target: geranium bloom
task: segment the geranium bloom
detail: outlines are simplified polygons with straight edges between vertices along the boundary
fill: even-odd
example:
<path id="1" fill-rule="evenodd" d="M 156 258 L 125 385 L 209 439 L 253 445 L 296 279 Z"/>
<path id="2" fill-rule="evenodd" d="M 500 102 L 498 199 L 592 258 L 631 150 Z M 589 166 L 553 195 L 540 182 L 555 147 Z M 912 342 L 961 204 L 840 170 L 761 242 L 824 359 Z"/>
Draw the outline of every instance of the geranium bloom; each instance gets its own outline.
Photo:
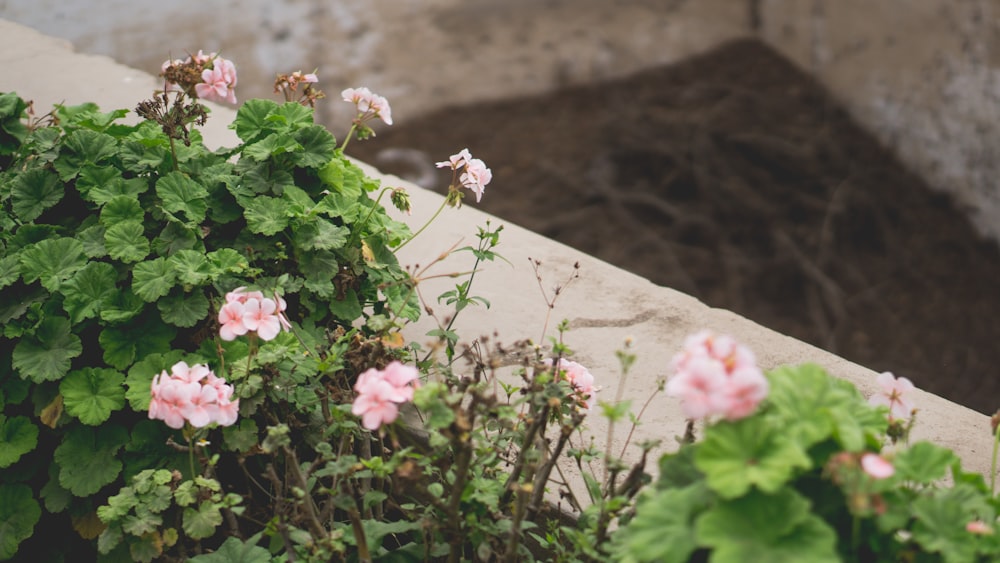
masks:
<path id="1" fill-rule="evenodd" d="M 578 398 L 577 402 L 588 409 L 592 409 L 596 401 L 596 395 L 597 389 L 594 384 L 594 378 L 587 368 L 576 362 L 560 358 L 557 364 L 558 377 L 562 377 L 570 384 Z M 553 366 L 553 360 L 547 357 L 543 363 L 550 368 Z"/>
<path id="2" fill-rule="evenodd" d="M 466 148 L 453 155 L 446 161 L 436 162 L 435 166 L 439 168 L 450 168 L 457 174 L 460 170 L 464 170 L 458 179 L 461 186 L 467 188 L 476 194 L 477 202 L 481 201 L 486 186 L 492 180 L 492 172 L 481 159 L 473 158 L 470 151 Z M 451 190 L 458 190 L 453 184 Z"/>
<path id="3" fill-rule="evenodd" d="M 233 104 L 237 102 L 234 89 L 237 81 L 235 66 L 232 62 L 217 56 L 212 62 L 212 68 L 207 68 L 202 71 L 201 77 L 203 82 L 195 85 L 195 91 L 199 98 L 219 102 L 227 102 Z"/>
<path id="4" fill-rule="evenodd" d="M 992 528 L 988 524 L 981 520 L 975 520 L 967 523 L 965 528 L 968 532 L 979 535 L 991 535 L 994 533 Z"/>
<path id="5" fill-rule="evenodd" d="M 384 121 L 387 125 L 392 125 L 391 108 L 387 99 L 372 92 L 367 87 L 361 87 L 357 88 L 348 88 L 342 91 L 341 95 L 343 100 L 354 104 L 361 115 L 358 120 L 365 121 L 372 117 L 378 117 Z"/>
<path id="6" fill-rule="evenodd" d="M 232 425 L 238 417 L 239 399 L 232 400 L 233 388 L 225 383 L 224 379 L 217 377 L 207 366 L 199 364 L 190 367 L 184 362 L 179 362 L 172 366 L 170 375 L 165 370 L 154 377 L 151 386 L 151 399 L 149 407 L 149 418 L 163 420 L 170 428 L 181 429 L 186 422 L 197 428 L 214 423 L 224 426 Z"/>
<path id="7" fill-rule="evenodd" d="M 707 330 L 687 337 L 682 351 L 673 357 L 672 364 L 675 375 L 666 385 L 668 395 L 680 398 L 682 410 L 688 419 L 699 419 L 722 416 L 730 420 L 736 420 L 750 415 L 767 395 L 769 388 L 768 381 L 756 364 L 756 359 L 752 351 L 726 335 L 716 335 Z"/>
<path id="8" fill-rule="evenodd" d="M 895 470 L 892 464 L 887 460 L 876 454 L 868 452 L 861 456 L 860 463 L 863 471 L 875 479 L 884 479 L 892 476 Z"/>
<path id="9" fill-rule="evenodd" d="M 876 381 L 881 389 L 869 399 L 869 404 L 877 406 L 888 406 L 890 411 L 889 415 L 890 421 L 896 419 L 905 419 L 911 416 L 914 410 L 914 405 L 910 396 L 915 387 L 911 381 L 904 377 L 897 378 L 890 372 L 884 372 L 877 376 Z"/>
<path id="10" fill-rule="evenodd" d="M 283 327 L 277 313 L 277 305 L 274 300 L 267 298 L 261 299 L 248 299 L 244 307 L 243 323 L 248 330 L 256 331 L 259 337 L 266 341 L 274 339 Z"/>
<path id="11" fill-rule="evenodd" d="M 243 303 L 236 301 L 226 303 L 220 310 L 218 315 L 218 319 L 220 326 L 220 336 L 223 340 L 232 341 L 238 336 L 246 334 L 249 331 L 243 321 L 245 310 Z"/>
<path id="12" fill-rule="evenodd" d="M 419 372 L 413 367 L 394 361 L 383 370 L 372 368 L 360 374 L 354 386 L 357 395 L 352 405 L 352 414 L 362 417 L 362 425 L 369 430 L 377 430 L 381 425 L 393 422 L 398 417 L 398 405 L 412 400 L 414 388 L 418 386 Z"/>

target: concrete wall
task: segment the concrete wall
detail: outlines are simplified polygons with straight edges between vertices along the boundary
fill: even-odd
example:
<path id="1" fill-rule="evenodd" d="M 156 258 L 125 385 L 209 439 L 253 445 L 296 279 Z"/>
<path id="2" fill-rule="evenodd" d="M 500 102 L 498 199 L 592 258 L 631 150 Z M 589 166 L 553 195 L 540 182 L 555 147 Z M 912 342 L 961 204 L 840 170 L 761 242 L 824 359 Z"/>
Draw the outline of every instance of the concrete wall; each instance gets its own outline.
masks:
<path id="1" fill-rule="evenodd" d="M 1000 240 L 1000 191 L 993 179 L 1000 174 L 1000 0 L 284 0 L 176 0 L 169 2 L 146 0 L 0 0 L 0 18 L 21 23 L 53 36 L 68 39 L 81 52 L 108 55 L 132 67 L 155 73 L 164 59 L 198 49 L 221 51 L 240 66 L 240 97 L 269 97 L 275 73 L 319 69 L 322 85 L 332 97 L 345 87 L 365 85 L 390 99 L 397 122 L 441 106 L 541 92 L 566 84 L 601 80 L 668 63 L 734 38 L 755 34 L 816 75 L 859 120 L 900 154 L 902 160 L 940 189 L 954 194 L 983 232 Z M 322 104 L 320 118 L 335 131 L 348 119 L 348 104 Z"/>

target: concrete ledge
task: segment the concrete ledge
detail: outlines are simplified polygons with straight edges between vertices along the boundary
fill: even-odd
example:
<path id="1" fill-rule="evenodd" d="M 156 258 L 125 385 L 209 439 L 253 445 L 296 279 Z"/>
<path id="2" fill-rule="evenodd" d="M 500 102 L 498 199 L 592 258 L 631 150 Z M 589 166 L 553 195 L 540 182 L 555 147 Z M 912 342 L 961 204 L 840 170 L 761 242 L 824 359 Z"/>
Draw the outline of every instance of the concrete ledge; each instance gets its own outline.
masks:
<path id="1" fill-rule="evenodd" d="M 763 368 L 808 362 L 818 363 L 835 375 L 853 382 L 867 396 L 875 390 L 875 372 L 770 330 L 728 311 L 709 308 L 691 297 L 663 287 L 475 209 L 473 203 L 460 209 L 446 209 L 433 225 L 399 254 L 402 264 L 427 265 L 456 243 L 474 244 L 476 229 L 488 222 L 505 225 L 498 251 L 509 261 L 486 264 L 483 274 L 476 277 L 473 293 L 489 299 L 492 309 L 469 308 L 460 315 L 455 328 L 466 338 L 496 335 L 501 342 L 509 344 L 527 337 L 539 342 L 548 311 L 529 259 L 541 261 L 542 285 L 550 295 L 554 286 L 564 281 L 578 261 L 581 275 L 560 296 L 549 322 L 549 335 L 561 318 L 571 321 L 566 343 L 576 352 L 574 359 L 588 366 L 602 388 L 601 398 L 612 401 L 621 378 L 614 352 L 630 337 L 638 358 L 623 386 L 623 397 L 638 407 L 648 398 L 686 335 L 704 327 L 730 334 L 754 349 Z M 93 100 L 105 111 L 133 107 L 158 85 L 153 75 L 123 66 L 107 58 L 74 53 L 69 44 L 0 19 L 0 57 L 5 71 L 0 76 L 0 92 L 15 91 L 43 113 L 55 103 L 77 104 Z M 918 392 L 915 397 L 920 412 L 913 439 L 927 439 L 956 451 L 968 469 L 988 474 L 992 444 L 988 417 L 934 395 Z M 675 401 L 662 395 L 654 399 L 632 441 L 661 438 L 668 447 L 683 430 L 685 422 Z M 411 194 L 414 215 L 402 218 L 416 229 L 441 206 L 442 196 L 365 166 L 367 172 L 389 186 L 404 186 Z M 213 107 L 213 116 L 203 133 L 209 146 L 233 146 L 238 140 L 226 127 L 236 114 L 231 108 Z M 436 266 L 427 274 L 443 274 L 467 270 L 473 257 L 463 253 Z M 453 287 L 453 279 L 439 278 L 420 283 L 422 295 L 433 302 L 438 294 Z M 430 340 L 423 335 L 434 326 L 431 318 L 425 318 L 408 328 L 408 337 L 416 341 Z M 607 429 L 602 418 L 594 417 L 588 422 L 598 444 L 604 444 Z M 628 428 L 619 428 L 613 441 L 614 452 L 620 450 Z M 488 189 L 485 197 L 505 197 Z"/>

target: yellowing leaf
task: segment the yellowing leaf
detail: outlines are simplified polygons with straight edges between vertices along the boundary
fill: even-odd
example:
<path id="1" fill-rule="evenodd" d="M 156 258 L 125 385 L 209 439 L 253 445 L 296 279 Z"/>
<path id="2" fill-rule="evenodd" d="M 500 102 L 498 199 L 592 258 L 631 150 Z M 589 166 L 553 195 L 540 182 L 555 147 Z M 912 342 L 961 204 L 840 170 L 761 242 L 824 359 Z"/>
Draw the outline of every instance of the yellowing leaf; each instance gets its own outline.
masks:
<path id="1" fill-rule="evenodd" d="M 47 406 L 43 408 L 40 414 L 40 421 L 50 428 L 55 429 L 57 423 L 63 412 L 63 398 L 61 394 L 58 394 Z"/>
<path id="2" fill-rule="evenodd" d="M 92 511 L 80 516 L 73 516 L 71 519 L 73 528 L 83 539 L 90 540 L 97 538 L 107 527 L 97 516 L 96 511 Z"/>

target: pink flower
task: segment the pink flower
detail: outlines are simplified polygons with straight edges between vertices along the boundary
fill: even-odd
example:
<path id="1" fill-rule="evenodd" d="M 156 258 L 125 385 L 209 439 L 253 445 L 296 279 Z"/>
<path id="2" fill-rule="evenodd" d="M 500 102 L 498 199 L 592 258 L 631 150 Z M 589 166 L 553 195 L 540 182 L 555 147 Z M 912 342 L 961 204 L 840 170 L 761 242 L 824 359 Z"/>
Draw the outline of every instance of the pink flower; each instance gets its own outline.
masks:
<path id="1" fill-rule="evenodd" d="M 274 292 L 274 300 L 277 305 L 277 312 L 276 314 L 283 329 L 287 331 L 292 329 L 291 324 L 283 312 L 287 309 L 287 302 L 276 292 Z"/>
<path id="2" fill-rule="evenodd" d="M 979 535 L 991 535 L 995 532 L 989 525 L 981 520 L 975 520 L 967 523 L 965 528 L 968 532 Z"/>
<path id="3" fill-rule="evenodd" d="M 582 365 L 576 362 L 560 358 L 557 364 L 558 377 L 564 378 L 571 386 L 577 398 L 577 402 L 588 410 L 592 409 L 596 402 L 596 394 L 598 390 L 594 384 L 595 380 L 593 375 Z M 543 363 L 550 368 L 553 366 L 553 360 L 547 357 Z"/>
<path id="4" fill-rule="evenodd" d="M 186 423 L 198 428 L 214 423 L 224 426 L 232 425 L 238 417 L 239 399 L 231 400 L 233 390 L 222 378 L 218 378 L 207 366 L 200 364 L 189 366 L 184 362 L 179 362 L 171 367 L 171 375 L 164 371 L 154 377 L 151 386 L 151 399 L 149 409 L 149 418 L 163 420 L 170 428 L 179 429 Z"/>
<path id="5" fill-rule="evenodd" d="M 756 364 L 756 359 L 752 351 L 726 335 L 716 335 L 709 331 L 701 331 L 685 339 L 683 350 L 674 357 L 671 363 L 676 375 L 667 383 L 666 390 L 669 396 L 681 397 L 681 408 L 688 419 L 699 419 L 721 416 L 733 421 L 751 415 L 769 392 L 769 383 Z"/>
<path id="6" fill-rule="evenodd" d="M 387 99 L 372 92 L 367 87 L 360 87 L 358 88 L 348 88 L 342 91 L 341 95 L 343 100 L 354 104 L 361 115 L 359 120 L 364 121 L 373 117 L 380 117 L 387 125 L 392 125 L 391 108 Z"/>
<path id="7" fill-rule="evenodd" d="M 465 148 L 458 153 L 451 156 L 448 161 L 442 161 L 435 164 L 437 168 L 450 168 L 453 170 L 457 170 L 465 166 L 468 161 L 472 159 L 471 155 L 467 148 Z"/>
<path id="8" fill-rule="evenodd" d="M 237 80 L 235 67 L 232 62 L 217 56 L 212 62 L 212 68 L 205 68 L 202 72 L 201 77 L 203 82 L 195 85 L 195 91 L 198 97 L 207 100 L 234 104 L 237 102 L 234 89 Z"/>
<path id="9" fill-rule="evenodd" d="M 467 161 L 465 170 L 460 179 L 463 186 L 469 189 L 476 194 L 478 203 L 481 200 L 486 186 L 492 179 L 492 174 L 490 169 L 486 167 L 484 162 L 479 159 L 472 159 Z"/>
<path id="10" fill-rule="evenodd" d="M 274 300 L 267 298 L 259 299 L 251 298 L 246 301 L 244 309 L 243 323 L 248 330 L 256 331 L 258 335 L 262 340 L 269 341 L 276 337 L 282 327 L 280 319 L 276 313 L 277 309 L 277 305 Z"/>
<path id="11" fill-rule="evenodd" d="M 377 430 L 382 424 L 393 422 L 398 415 L 398 405 L 412 400 L 414 391 L 419 384 L 419 371 L 415 368 L 393 360 L 384 370 L 372 368 L 360 374 L 354 386 L 357 395 L 352 405 L 352 414 L 362 417 L 362 425 L 368 430 Z"/>
<path id="12" fill-rule="evenodd" d="M 869 399 L 870 404 L 876 406 L 888 406 L 890 411 L 889 416 L 890 421 L 897 419 L 908 419 L 915 409 L 910 396 L 915 387 L 911 381 L 904 377 L 897 378 L 890 372 L 884 372 L 877 376 L 876 381 L 881 390 Z"/>
<path id="13" fill-rule="evenodd" d="M 875 479 L 884 479 L 890 477 L 894 474 L 894 467 L 890 462 L 878 455 L 870 452 L 861 456 L 860 463 L 863 471 L 871 477 Z"/>
<path id="14" fill-rule="evenodd" d="M 220 309 L 218 316 L 218 321 L 220 325 L 220 337 L 226 341 L 232 341 L 238 336 L 246 334 L 249 330 L 243 321 L 245 310 L 244 304 L 238 301 L 230 301 Z"/>

